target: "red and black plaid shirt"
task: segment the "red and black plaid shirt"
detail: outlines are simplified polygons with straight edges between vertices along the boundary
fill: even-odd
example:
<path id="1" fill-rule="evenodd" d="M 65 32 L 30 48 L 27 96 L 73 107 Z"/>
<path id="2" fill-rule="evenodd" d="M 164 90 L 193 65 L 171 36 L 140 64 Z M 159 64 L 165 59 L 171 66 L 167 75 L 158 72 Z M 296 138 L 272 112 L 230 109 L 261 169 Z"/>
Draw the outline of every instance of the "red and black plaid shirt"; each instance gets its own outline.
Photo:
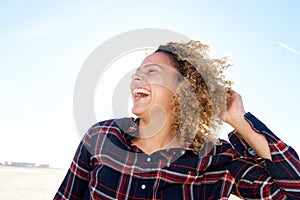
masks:
<path id="1" fill-rule="evenodd" d="M 272 160 L 258 158 L 236 131 L 229 134 L 230 143 L 221 140 L 221 144 L 212 147 L 208 143 L 198 155 L 193 154 L 191 149 L 176 148 L 157 151 L 149 156 L 135 146 L 131 144 L 131 140 L 136 136 L 138 128 L 138 121 L 127 118 L 104 121 L 91 127 L 80 144 L 75 155 L 69 170 L 54 199 L 164 199 L 227 199 L 231 193 L 245 199 L 300 199 L 300 164 L 299 159 L 295 151 L 280 140 L 261 122 L 249 113 L 244 116 L 254 130 L 264 135 L 268 141 L 272 156 Z"/>

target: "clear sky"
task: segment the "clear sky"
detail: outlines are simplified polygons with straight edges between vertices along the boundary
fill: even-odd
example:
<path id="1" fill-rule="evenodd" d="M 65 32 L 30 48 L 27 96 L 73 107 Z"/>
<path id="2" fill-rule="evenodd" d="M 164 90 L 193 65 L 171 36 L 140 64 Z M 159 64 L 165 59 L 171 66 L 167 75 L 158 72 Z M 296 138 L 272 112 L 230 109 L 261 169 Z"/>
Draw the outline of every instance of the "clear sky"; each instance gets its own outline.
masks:
<path id="1" fill-rule="evenodd" d="M 70 163 L 80 139 L 73 119 L 73 94 L 75 82 L 81 66 L 90 53 L 103 42 L 120 33 L 140 28 L 159 28 L 172 30 L 194 38 L 213 44 L 218 56 L 231 55 L 235 64 L 228 72 L 228 77 L 235 82 L 234 89 L 241 93 L 246 110 L 252 112 L 266 124 L 284 141 L 300 152 L 299 119 L 300 103 L 299 75 L 300 69 L 300 19 L 299 10 L 300 6 L 298 1 L 261 0 L 245 1 L 233 0 L 213 1 L 190 0 L 184 1 L 162 1 L 158 0 L 146 1 L 133 0 L 123 1 L 110 0 L 72 1 L 19 1 L 1 1 L 0 7 L 0 161 L 22 161 L 51 164 L 52 166 L 67 167 Z M 98 104 L 95 111 L 99 119 L 110 115 L 104 109 L 105 105 Z"/>

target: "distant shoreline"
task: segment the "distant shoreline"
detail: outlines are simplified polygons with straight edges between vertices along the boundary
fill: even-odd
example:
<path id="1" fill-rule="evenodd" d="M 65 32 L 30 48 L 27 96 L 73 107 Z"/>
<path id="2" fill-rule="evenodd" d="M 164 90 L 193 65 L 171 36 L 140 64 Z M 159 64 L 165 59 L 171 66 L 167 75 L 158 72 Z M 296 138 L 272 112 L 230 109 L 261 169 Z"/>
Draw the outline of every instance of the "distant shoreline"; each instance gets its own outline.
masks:
<path id="1" fill-rule="evenodd" d="M 0 169 L 42 169 L 40 170 L 45 169 L 47 170 L 48 169 L 52 170 L 50 169 L 57 170 L 65 170 L 64 168 L 54 167 L 49 167 L 45 168 L 41 167 L 26 167 L 18 166 L 4 165 L 0 165 Z"/>
<path id="2" fill-rule="evenodd" d="M 32 168 L 44 168 L 48 169 L 49 168 L 54 168 L 49 166 L 51 165 L 47 164 L 39 164 L 28 162 L 21 162 L 9 161 L 5 161 L 5 163 L 0 163 L 0 166 L 16 167 Z"/>

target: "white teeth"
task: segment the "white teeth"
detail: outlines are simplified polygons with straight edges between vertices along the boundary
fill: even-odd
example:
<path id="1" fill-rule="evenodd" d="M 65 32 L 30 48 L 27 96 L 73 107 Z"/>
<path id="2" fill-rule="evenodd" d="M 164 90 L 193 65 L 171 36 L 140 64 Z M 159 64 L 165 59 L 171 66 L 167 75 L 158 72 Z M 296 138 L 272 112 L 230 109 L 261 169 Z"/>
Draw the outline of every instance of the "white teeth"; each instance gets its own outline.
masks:
<path id="1" fill-rule="evenodd" d="M 142 88 L 137 88 L 133 90 L 133 94 L 136 95 L 141 94 L 150 95 L 150 91 L 147 90 Z"/>

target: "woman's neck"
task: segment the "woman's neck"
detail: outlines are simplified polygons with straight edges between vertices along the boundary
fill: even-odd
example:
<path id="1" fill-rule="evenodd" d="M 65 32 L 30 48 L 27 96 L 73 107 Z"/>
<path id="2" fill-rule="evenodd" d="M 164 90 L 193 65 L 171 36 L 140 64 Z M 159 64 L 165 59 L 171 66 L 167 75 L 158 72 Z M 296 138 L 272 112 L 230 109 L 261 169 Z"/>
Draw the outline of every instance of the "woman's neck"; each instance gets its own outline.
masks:
<path id="1" fill-rule="evenodd" d="M 172 134 L 172 117 L 169 115 L 156 115 L 154 118 L 154 116 L 150 119 L 146 120 L 140 119 L 139 126 L 139 137 L 133 140 L 132 143 L 134 144 L 147 154 L 150 154 L 154 152 L 159 150 L 173 148 L 177 148 L 181 147 L 181 146 L 178 141 L 176 136 Z"/>

